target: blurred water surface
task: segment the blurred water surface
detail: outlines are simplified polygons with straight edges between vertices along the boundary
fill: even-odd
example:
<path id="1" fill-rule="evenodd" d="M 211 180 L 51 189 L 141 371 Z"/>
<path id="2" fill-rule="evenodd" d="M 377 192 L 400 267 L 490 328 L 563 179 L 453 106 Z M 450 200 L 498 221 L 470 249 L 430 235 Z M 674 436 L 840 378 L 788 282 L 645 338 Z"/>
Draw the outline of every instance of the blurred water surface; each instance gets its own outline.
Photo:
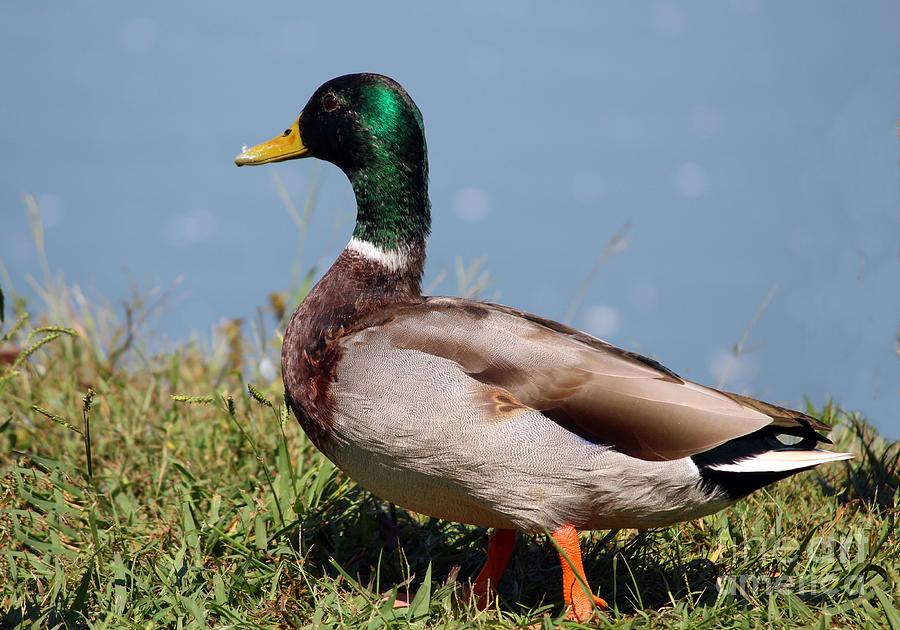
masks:
<path id="1" fill-rule="evenodd" d="M 123 295 L 130 275 L 154 287 L 184 278 L 160 326 L 174 340 L 208 329 L 224 316 L 250 316 L 271 289 L 286 286 L 299 254 L 297 233 L 277 195 L 273 171 L 299 205 L 318 171 L 322 190 L 300 263 L 326 267 L 349 237 L 354 204 L 348 184 L 334 167 L 301 162 L 238 171 L 231 162 L 241 146 L 269 138 L 287 125 L 319 83 L 338 74 L 370 70 L 392 75 L 407 87 L 425 114 L 431 160 L 434 221 L 428 276 L 451 272 L 436 292 L 454 293 L 453 260 L 485 257 L 493 279 L 487 293 L 513 305 L 561 319 L 609 239 L 628 222 L 627 245 L 608 260 L 588 289 L 572 323 L 613 342 L 654 356 L 687 377 L 790 404 L 832 396 L 846 408 L 859 409 L 889 435 L 900 438 L 900 194 L 896 121 L 900 116 L 900 3 L 736 0 L 694 3 L 567 3 L 564 7 L 540 2 L 243 4 L 161 2 L 150 5 L 6 2 L 0 9 L 0 127 L 4 143 L 0 165 L 0 254 L 17 291 L 30 295 L 25 276 L 39 275 L 20 195 L 35 193 L 44 214 L 51 264 L 91 294 Z M 740 358 L 731 352 L 773 286 L 776 293 L 748 336 Z"/>

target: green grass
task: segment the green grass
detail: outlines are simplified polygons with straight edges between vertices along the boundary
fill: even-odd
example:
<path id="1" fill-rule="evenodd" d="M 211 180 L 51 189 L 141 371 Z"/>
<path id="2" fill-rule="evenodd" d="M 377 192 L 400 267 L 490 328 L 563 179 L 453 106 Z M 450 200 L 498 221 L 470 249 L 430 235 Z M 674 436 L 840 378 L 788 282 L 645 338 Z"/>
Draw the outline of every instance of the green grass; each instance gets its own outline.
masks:
<path id="1" fill-rule="evenodd" d="M 498 606 L 480 613 L 462 599 L 463 586 L 477 571 L 484 556 L 487 531 L 410 514 L 359 489 L 315 450 L 283 405 L 280 380 L 269 382 L 244 366 L 278 354 L 278 333 L 263 335 L 264 321 L 248 339 L 237 322 L 214 331 L 211 348 L 197 343 L 163 349 L 142 326 L 155 301 L 134 297 L 121 317 L 49 275 L 39 287 L 43 315 L 34 322 L 17 299 L 0 333 L 0 345 L 20 350 L 0 372 L 0 627 L 407 627 L 552 627 L 563 624 L 558 561 L 548 537 L 522 537 L 501 588 Z M 899 627 L 900 540 L 898 526 L 900 444 L 886 442 L 863 420 L 827 404 L 817 415 L 835 426 L 836 447 L 858 453 L 857 459 L 803 474 L 759 492 L 728 511 L 664 530 L 584 534 L 585 567 L 592 587 L 613 606 L 597 624 L 620 628 L 773 627 Z M 391 607 L 397 591 L 415 598 L 408 609 Z M 283 298 L 272 300 L 280 318 Z"/>

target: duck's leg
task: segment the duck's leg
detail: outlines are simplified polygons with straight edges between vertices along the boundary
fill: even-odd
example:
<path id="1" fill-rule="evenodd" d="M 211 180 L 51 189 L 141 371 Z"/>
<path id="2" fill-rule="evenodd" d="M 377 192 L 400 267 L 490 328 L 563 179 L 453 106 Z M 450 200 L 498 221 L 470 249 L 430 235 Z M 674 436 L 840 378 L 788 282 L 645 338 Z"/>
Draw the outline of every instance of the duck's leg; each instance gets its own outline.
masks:
<path id="1" fill-rule="evenodd" d="M 492 601 L 494 592 L 506 568 L 514 549 L 516 538 L 516 530 L 504 529 L 495 529 L 489 540 L 487 560 L 475 580 L 471 592 L 471 596 L 475 597 L 477 606 L 481 609 L 486 608 Z"/>
<path id="2" fill-rule="evenodd" d="M 592 617 L 595 608 L 604 609 L 608 608 L 607 603 L 601 598 L 585 591 L 590 591 L 583 569 L 578 532 L 572 525 L 565 525 L 551 534 L 557 545 L 562 571 L 563 594 L 568 618 L 580 621 L 586 621 Z"/>

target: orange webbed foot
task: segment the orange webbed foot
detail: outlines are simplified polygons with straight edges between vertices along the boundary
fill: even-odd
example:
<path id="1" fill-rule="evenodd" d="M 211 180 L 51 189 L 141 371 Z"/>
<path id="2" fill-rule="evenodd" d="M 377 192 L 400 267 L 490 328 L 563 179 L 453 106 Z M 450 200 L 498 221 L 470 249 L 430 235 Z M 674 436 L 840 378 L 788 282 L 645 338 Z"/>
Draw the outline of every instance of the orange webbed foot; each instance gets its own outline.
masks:
<path id="1" fill-rule="evenodd" d="M 594 617 L 596 611 L 608 609 L 608 605 L 605 600 L 592 594 L 590 599 L 579 589 L 581 597 L 575 596 L 572 599 L 572 604 L 567 609 L 566 618 L 569 620 L 583 622 L 588 621 Z"/>
<path id="2" fill-rule="evenodd" d="M 495 594 L 496 587 L 502 576 L 513 552 L 516 540 L 515 530 L 501 529 L 496 529 L 489 539 L 487 560 L 475 580 L 467 596 L 475 599 L 476 606 L 481 610 L 487 609 L 492 602 Z"/>
<path id="3" fill-rule="evenodd" d="M 551 535 L 556 544 L 562 569 L 563 595 L 568 619 L 578 621 L 587 621 L 593 617 L 596 610 L 604 610 L 608 608 L 608 604 L 601 598 L 590 593 L 590 588 L 584 573 L 577 530 L 571 525 L 566 525 L 554 531 Z"/>

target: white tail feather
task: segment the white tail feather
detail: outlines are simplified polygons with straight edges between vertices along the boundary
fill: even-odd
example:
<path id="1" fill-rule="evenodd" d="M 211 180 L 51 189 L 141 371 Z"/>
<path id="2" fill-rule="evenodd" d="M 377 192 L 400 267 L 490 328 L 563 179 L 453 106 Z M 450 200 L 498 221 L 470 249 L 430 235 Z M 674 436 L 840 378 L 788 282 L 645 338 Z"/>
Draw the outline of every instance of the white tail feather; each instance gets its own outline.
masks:
<path id="1" fill-rule="evenodd" d="M 711 469 L 721 471 L 745 473 L 758 472 L 780 472 L 813 466 L 829 462 L 845 460 L 853 457 L 852 453 L 845 453 L 833 452 L 820 449 L 810 450 L 771 450 L 730 463 L 710 465 Z"/>

